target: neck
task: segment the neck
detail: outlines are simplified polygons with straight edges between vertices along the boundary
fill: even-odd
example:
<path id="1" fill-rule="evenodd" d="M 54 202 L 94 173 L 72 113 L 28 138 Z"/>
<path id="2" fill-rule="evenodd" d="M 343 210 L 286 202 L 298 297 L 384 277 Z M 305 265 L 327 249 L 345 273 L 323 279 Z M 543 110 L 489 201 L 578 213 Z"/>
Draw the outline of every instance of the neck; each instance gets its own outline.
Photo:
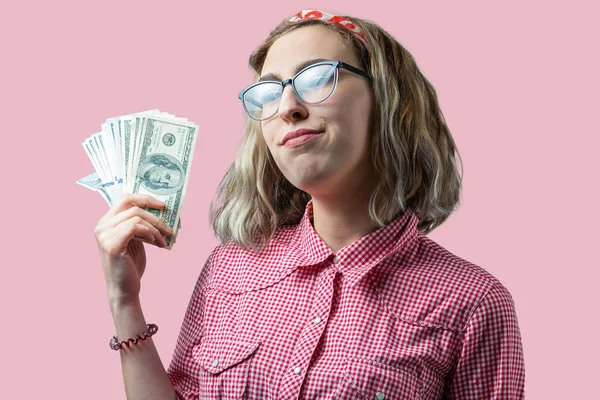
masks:
<path id="1" fill-rule="evenodd" d="M 363 174 L 362 179 L 354 179 L 352 183 L 348 182 L 335 186 L 341 189 L 311 194 L 313 205 L 313 227 L 322 240 L 335 252 L 368 234 L 379 229 L 377 223 L 370 218 L 368 208 L 369 200 L 377 182 L 373 175 Z"/>
<path id="2" fill-rule="evenodd" d="M 347 201 L 339 202 L 328 202 L 323 199 L 317 199 L 313 198 L 313 227 L 322 240 L 335 252 L 349 244 L 379 229 L 378 225 L 370 218 L 368 211 L 368 200 L 364 201 L 348 203 Z"/>

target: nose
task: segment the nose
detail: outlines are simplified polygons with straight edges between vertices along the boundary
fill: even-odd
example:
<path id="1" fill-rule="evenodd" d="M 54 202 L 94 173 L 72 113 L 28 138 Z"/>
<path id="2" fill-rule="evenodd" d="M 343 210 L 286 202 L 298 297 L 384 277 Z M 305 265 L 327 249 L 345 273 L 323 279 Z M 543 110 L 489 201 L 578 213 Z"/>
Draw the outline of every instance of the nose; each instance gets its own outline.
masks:
<path id="1" fill-rule="evenodd" d="M 297 97 L 290 82 L 290 84 L 284 86 L 283 92 L 281 97 L 278 114 L 281 119 L 287 122 L 291 122 L 304 119 L 308 116 L 308 111 L 305 104 Z"/>

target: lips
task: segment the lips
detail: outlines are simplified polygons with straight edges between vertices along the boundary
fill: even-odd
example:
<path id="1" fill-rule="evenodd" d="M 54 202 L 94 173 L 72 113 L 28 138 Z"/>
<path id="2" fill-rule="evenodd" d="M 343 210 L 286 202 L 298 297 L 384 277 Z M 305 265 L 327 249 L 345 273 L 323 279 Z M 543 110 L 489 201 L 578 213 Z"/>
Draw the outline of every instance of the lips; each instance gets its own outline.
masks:
<path id="1" fill-rule="evenodd" d="M 325 132 L 321 130 L 317 130 L 302 128 L 304 129 L 299 129 L 295 131 L 289 132 L 289 133 L 285 135 L 280 144 L 281 145 L 283 145 L 289 140 L 300 136 L 314 134 L 319 134 Z"/>

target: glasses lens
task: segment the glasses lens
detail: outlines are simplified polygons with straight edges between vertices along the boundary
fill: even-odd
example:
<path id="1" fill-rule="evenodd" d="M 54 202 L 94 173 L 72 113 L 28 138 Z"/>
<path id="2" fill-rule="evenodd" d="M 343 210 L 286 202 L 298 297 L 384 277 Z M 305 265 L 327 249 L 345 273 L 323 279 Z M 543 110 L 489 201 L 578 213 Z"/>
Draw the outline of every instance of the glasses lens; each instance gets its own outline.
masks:
<path id="1" fill-rule="evenodd" d="M 268 118 L 274 115 L 277 111 L 282 93 L 282 85 L 270 82 L 264 82 L 253 87 L 246 92 L 243 97 L 246 109 L 252 118 L 259 120 Z"/>
<path id="2" fill-rule="evenodd" d="M 332 93 L 335 82 L 335 72 L 336 68 L 332 65 L 318 65 L 308 68 L 296 77 L 294 84 L 297 91 L 302 100 L 308 103 L 317 103 L 322 101 Z"/>

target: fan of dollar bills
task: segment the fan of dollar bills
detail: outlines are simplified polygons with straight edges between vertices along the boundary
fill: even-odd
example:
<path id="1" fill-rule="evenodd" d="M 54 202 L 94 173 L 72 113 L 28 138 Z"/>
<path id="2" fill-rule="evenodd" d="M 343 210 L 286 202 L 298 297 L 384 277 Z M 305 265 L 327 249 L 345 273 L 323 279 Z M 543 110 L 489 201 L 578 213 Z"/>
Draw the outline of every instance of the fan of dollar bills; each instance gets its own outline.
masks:
<path id="1" fill-rule="evenodd" d="M 81 144 L 96 171 L 78 180 L 77 183 L 100 194 L 111 207 L 126 193 L 137 193 L 146 194 L 165 202 L 164 210 L 152 209 L 147 210 L 163 219 L 173 231 L 173 235 L 166 238 L 167 248 L 171 249 L 180 226 L 180 214 L 188 182 L 199 127 L 192 122 L 156 109 L 108 119 L 101 126 L 101 132 L 91 135 Z"/>

